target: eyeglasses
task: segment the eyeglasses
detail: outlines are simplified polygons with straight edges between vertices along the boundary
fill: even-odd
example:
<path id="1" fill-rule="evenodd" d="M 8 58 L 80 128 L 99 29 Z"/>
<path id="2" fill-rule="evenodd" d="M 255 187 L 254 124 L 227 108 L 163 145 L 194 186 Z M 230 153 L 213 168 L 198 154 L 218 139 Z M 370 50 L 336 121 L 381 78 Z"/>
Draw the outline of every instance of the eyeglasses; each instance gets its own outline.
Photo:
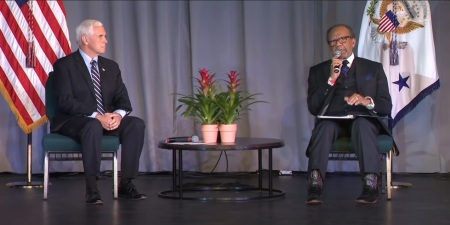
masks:
<path id="1" fill-rule="evenodd" d="M 337 44 L 338 41 L 341 44 L 347 43 L 346 42 L 348 38 L 354 38 L 351 36 L 343 36 L 345 37 L 340 37 L 340 38 L 328 41 L 329 46 L 332 47 L 336 46 Z"/>

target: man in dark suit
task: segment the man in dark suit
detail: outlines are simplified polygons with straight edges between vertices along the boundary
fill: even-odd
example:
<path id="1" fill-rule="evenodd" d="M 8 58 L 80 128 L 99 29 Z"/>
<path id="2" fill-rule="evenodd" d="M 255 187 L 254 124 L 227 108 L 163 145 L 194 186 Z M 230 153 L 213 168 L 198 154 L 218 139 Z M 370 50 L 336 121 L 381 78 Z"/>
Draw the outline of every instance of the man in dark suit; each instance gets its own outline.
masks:
<path id="1" fill-rule="evenodd" d="M 374 116 L 386 116 L 390 114 L 392 108 L 392 104 L 385 73 L 382 64 L 354 56 L 353 49 L 356 44 L 356 39 L 351 27 L 343 24 L 337 24 L 327 30 L 327 42 L 333 55 L 332 59 L 323 62 L 310 68 L 308 82 L 308 109 L 312 115 L 317 116 L 369 115 Z M 363 191 L 356 201 L 360 203 L 376 203 L 379 194 L 378 183 L 378 175 L 381 168 L 380 155 L 377 149 L 377 136 L 381 133 L 390 134 L 389 128 L 377 117 L 357 117 L 353 119 L 317 119 L 312 134 L 307 150 L 309 158 L 308 171 L 307 204 L 320 204 L 324 179 L 328 162 L 328 155 L 336 138 L 342 135 L 350 135 L 352 143 L 355 147 L 363 180 Z"/>
<path id="2" fill-rule="evenodd" d="M 97 188 L 97 183 L 101 159 L 101 140 L 103 135 L 113 135 L 119 137 L 121 144 L 121 178 L 119 186 L 119 197 L 134 199 L 146 199 L 145 195 L 138 192 L 132 181 L 138 174 L 140 155 L 143 147 L 145 126 L 144 121 L 139 118 L 128 115 L 132 110 L 127 90 L 121 78 L 121 72 L 117 63 L 98 55 L 105 53 L 107 43 L 106 32 L 101 22 L 94 20 L 84 20 L 76 29 L 76 33 L 79 50 L 72 53 L 56 61 L 53 66 L 55 75 L 54 91 L 57 98 L 57 109 L 55 118 L 50 123 L 51 132 L 59 133 L 73 138 L 79 141 L 82 147 L 83 164 L 86 181 L 86 203 L 91 204 L 103 204 L 100 193 Z"/>

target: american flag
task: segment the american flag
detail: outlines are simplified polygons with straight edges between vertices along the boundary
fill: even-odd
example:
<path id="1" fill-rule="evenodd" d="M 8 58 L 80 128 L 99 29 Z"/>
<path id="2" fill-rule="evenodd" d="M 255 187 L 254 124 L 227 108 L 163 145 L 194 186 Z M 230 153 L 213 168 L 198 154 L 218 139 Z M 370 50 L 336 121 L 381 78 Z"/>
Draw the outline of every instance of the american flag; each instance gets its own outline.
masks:
<path id="1" fill-rule="evenodd" d="M 26 133 L 30 133 L 36 128 L 46 123 L 47 119 L 45 115 L 45 84 L 47 80 L 49 72 L 53 70 L 52 65 L 57 59 L 71 53 L 71 48 L 69 38 L 69 34 L 66 21 L 66 12 L 62 0 L 53 1 L 31 0 L 18 0 L 14 1 L 6 0 L 0 0 L 0 67 L 0 90 L 10 107 L 13 113 L 16 115 L 19 127 Z"/>
<path id="2" fill-rule="evenodd" d="M 380 20 L 379 27 L 378 29 L 381 33 L 390 32 L 394 31 L 395 29 L 399 24 L 398 19 L 397 21 L 396 15 L 390 10 L 386 12 Z"/>

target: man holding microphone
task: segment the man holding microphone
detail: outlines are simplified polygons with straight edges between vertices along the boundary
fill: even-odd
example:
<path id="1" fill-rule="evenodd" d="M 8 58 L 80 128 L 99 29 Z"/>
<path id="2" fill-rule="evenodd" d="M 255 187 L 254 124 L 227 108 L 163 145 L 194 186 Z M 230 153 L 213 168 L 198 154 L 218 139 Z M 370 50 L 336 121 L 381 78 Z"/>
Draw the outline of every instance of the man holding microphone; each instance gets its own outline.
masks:
<path id="1" fill-rule="evenodd" d="M 391 112 L 392 104 L 385 73 L 381 64 L 362 58 L 356 57 L 353 52 L 356 42 L 355 34 L 350 26 L 343 24 L 337 24 L 328 29 L 326 38 L 330 51 L 333 55 L 331 59 L 316 65 L 310 68 L 308 80 L 308 95 L 307 99 L 309 112 L 317 118 L 306 153 L 309 158 L 308 169 L 307 204 L 321 204 L 322 191 L 328 162 L 328 155 L 335 140 L 341 136 L 351 136 L 352 145 L 355 147 L 363 183 L 362 193 L 357 199 L 357 203 L 376 203 L 379 193 L 378 182 L 381 165 L 381 157 L 377 149 L 377 136 L 382 133 L 390 134 L 390 130 L 381 121 L 377 116 L 387 116 Z M 345 116 L 348 115 L 355 115 L 355 119 L 330 119 L 320 118 L 320 116 Z M 358 117 L 358 115 L 367 115 L 373 117 Z"/>

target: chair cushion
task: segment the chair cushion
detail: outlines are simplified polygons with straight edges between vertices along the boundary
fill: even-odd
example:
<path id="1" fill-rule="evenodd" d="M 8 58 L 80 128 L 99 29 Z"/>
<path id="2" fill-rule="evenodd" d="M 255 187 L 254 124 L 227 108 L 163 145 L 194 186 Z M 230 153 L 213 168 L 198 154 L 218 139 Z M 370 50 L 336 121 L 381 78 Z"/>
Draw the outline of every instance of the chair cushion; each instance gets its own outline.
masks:
<path id="1" fill-rule="evenodd" d="M 71 138 L 66 136 L 54 133 L 44 134 L 43 141 L 43 145 L 44 151 L 49 152 L 81 152 L 81 146 L 78 142 Z M 114 136 L 103 136 L 102 140 L 102 144 L 101 146 L 102 152 L 108 152 L 117 151 L 119 147 L 120 143 L 119 138 Z"/>
<path id="2" fill-rule="evenodd" d="M 351 143 L 350 137 L 342 137 L 337 139 L 337 140 L 333 145 L 333 147 L 332 152 L 353 153 L 355 152 Z M 393 147 L 393 139 L 391 136 L 382 134 L 384 135 L 380 135 L 377 137 L 377 141 L 378 149 L 379 153 L 388 153 Z"/>

